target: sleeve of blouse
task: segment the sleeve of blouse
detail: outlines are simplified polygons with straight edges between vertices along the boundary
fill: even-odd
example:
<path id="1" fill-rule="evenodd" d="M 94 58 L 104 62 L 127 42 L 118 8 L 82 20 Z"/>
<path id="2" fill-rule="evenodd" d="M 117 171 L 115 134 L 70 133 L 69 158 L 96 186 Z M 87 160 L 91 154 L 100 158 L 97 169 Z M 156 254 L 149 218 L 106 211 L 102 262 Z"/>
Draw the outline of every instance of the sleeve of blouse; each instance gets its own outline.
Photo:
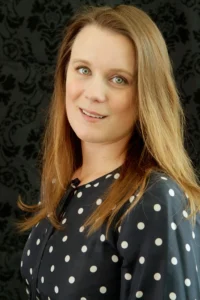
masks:
<path id="1" fill-rule="evenodd" d="M 198 254 L 200 251 L 200 245 L 195 237 L 196 231 L 196 227 L 193 228 L 191 222 L 186 219 L 188 215 L 185 206 L 187 202 L 187 197 L 178 184 L 169 177 L 160 175 L 158 180 L 149 186 L 136 206 L 126 217 L 122 224 L 118 229 L 119 233 L 117 244 L 118 251 L 122 261 L 121 272 L 121 279 L 120 300 L 134 300 L 138 299 L 145 300 L 194 300 L 200 299 L 200 282 L 198 271 Z M 128 200 L 133 201 L 134 196 Z"/>

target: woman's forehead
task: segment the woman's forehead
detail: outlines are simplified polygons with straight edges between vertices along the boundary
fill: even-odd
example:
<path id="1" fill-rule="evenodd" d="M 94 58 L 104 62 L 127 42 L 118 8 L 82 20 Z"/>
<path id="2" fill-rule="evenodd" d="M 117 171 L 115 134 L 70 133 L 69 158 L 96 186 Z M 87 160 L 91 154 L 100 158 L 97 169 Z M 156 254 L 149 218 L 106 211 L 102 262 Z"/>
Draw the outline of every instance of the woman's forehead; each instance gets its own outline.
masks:
<path id="1" fill-rule="evenodd" d="M 102 65 L 106 66 L 110 68 L 127 68 L 127 71 L 133 70 L 135 63 L 134 47 L 132 42 L 126 37 L 121 34 L 115 32 L 104 28 L 103 29 L 93 25 L 91 25 L 83 28 L 79 33 L 75 39 L 74 43 L 72 47 L 71 58 L 72 61 L 84 60 L 92 64 Z"/>

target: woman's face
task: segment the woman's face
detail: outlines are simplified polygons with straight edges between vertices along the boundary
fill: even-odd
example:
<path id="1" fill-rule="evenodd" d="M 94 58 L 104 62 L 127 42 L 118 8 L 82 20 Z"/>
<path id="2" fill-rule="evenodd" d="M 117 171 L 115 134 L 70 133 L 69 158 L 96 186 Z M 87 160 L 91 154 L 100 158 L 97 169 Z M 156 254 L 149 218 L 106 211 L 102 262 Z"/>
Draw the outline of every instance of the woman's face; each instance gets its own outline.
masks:
<path id="1" fill-rule="evenodd" d="M 71 55 L 67 69 L 66 84 L 66 111 L 69 122 L 73 130 L 82 142 L 102 144 L 107 144 L 120 141 L 125 142 L 130 138 L 137 115 L 136 108 L 135 57 L 132 43 L 124 36 L 105 29 L 99 28 L 93 25 L 87 25 L 77 36 L 72 47 Z M 81 109 L 102 115 L 107 116 L 101 119 L 85 116 Z"/>

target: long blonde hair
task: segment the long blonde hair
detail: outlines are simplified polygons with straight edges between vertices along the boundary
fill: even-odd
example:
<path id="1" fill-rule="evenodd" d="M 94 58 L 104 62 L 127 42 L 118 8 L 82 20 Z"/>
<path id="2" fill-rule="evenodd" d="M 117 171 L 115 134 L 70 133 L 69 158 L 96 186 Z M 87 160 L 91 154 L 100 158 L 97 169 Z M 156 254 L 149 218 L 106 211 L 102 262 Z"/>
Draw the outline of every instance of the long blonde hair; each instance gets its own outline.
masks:
<path id="1" fill-rule="evenodd" d="M 103 223 L 107 221 L 106 236 L 115 216 L 127 201 L 140 187 L 140 191 L 128 210 L 121 217 L 115 226 L 119 226 L 127 214 L 138 202 L 145 191 L 149 176 L 152 171 L 160 171 L 164 172 L 177 182 L 187 195 L 192 219 L 194 221 L 200 206 L 200 186 L 191 161 L 184 147 L 184 134 L 185 118 L 176 87 L 171 64 L 165 42 L 158 28 L 147 14 L 134 6 L 126 5 L 119 5 L 114 8 L 108 7 L 86 7 L 76 14 L 68 26 L 59 50 L 56 69 L 54 90 L 49 109 L 45 133 L 42 148 L 42 166 L 40 203 L 30 206 L 18 200 L 18 205 L 22 210 L 35 213 L 27 219 L 19 221 L 17 225 L 20 232 L 29 229 L 48 215 L 51 222 L 59 231 L 63 228 L 56 215 L 56 208 L 67 187 L 70 183 L 75 170 L 81 166 L 82 162 L 81 144 L 68 122 L 65 109 L 65 90 L 66 68 L 68 64 L 73 43 L 77 35 L 84 26 L 91 24 L 123 35 L 132 41 L 135 49 L 137 66 L 137 95 L 138 117 L 131 138 L 127 145 L 126 156 L 118 180 L 114 182 L 104 194 L 104 201 L 89 217 L 83 225 L 89 227 L 88 236 L 98 229 Z M 52 184 L 52 179 L 56 179 L 56 184 Z"/>

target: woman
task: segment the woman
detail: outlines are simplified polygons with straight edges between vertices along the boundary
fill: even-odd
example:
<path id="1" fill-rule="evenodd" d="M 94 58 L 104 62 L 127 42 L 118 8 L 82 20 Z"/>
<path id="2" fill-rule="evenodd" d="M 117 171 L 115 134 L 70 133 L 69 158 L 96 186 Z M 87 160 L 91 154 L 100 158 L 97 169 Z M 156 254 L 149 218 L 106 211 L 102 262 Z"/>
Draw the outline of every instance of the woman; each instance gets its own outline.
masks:
<path id="1" fill-rule="evenodd" d="M 26 291 L 30 299 L 111 300 L 133 300 L 141 298 L 147 300 L 176 299 L 187 300 L 200 299 L 200 289 L 198 268 L 199 260 L 199 221 L 200 187 L 190 160 L 184 148 L 183 137 L 184 116 L 173 78 L 172 70 L 165 42 L 159 30 L 147 14 L 134 6 L 120 5 L 114 8 L 106 7 L 90 7 L 77 14 L 69 25 L 60 48 L 55 75 L 55 85 L 43 147 L 43 162 L 40 203 L 31 207 L 19 202 L 19 206 L 24 210 L 34 213 L 31 217 L 18 225 L 21 231 L 32 229 L 22 255 L 21 273 L 26 283 Z"/>

